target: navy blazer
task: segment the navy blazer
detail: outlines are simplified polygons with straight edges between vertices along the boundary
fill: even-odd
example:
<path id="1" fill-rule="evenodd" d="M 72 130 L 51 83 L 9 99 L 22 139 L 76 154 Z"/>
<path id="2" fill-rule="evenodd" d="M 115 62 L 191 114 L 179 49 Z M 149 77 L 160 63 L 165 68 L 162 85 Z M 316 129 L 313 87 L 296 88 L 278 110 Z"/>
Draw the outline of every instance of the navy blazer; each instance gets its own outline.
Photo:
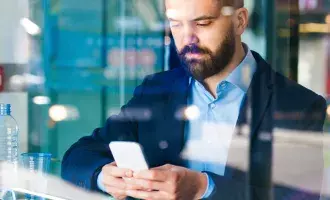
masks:
<path id="1" fill-rule="evenodd" d="M 159 166 L 168 163 L 181 166 L 180 153 L 184 147 L 184 130 L 185 120 L 175 117 L 180 109 L 184 108 L 187 103 L 187 99 L 189 84 L 189 77 L 182 67 L 168 71 L 159 73 L 146 77 L 142 84 L 136 88 L 133 97 L 121 110 L 120 114 L 109 118 L 104 127 L 95 129 L 92 135 L 84 137 L 71 146 L 64 156 L 62 164 L 62 178 L 74 184 L 88 189 L 98 191 L 96 180 L 103 166 L 114 161 L 108 146 L 111 141 L 136 141 L 142 145 L 148 162 L 151 167 Z M 263 195 L 269 194 L 270 188 L 272 157 L 272 138 L 260 140 L 260 134 L 271 134 L 274 127 L 298 130 L 322 132 L 323 125 L 325 117 L 326 103 L 322 97 L 275 72 L 257 53 L 252 52 L 257 62 L 257 67 L 239 116 L 238 123 L 246 119 L 247 108 L 251 108 L 252 114 L 250 144 L 250 155 L 249 176 L 236 173 L 234 168 L 226 167 L 225 175 L 221 176 L 208 172 L 216 184 L 215 190 L 209 199 L 245 199 L 249 196 L 255 199 L 263 199 Z M 167 141 L 168 148 L 163 149 L 158 146 L 161 141 Z M 319 164 L 323 167 L 322 151 L 319 153 Z M 322 182 L 322 174 L 320 169 L 319 177 Z"/>

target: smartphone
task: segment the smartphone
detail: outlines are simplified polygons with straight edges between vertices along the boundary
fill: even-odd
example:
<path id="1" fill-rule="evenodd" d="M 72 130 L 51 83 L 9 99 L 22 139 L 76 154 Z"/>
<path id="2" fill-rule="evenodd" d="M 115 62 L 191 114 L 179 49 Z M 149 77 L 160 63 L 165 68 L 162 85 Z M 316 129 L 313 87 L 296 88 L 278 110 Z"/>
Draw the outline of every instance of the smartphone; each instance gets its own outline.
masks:
<path id="1" fill-rule="evenodd" d="M 117 167 L 122 168 L 129 169 L 133 171 L 135 171 L 148 170 L 149 168 L 143 152 L 142 146 L 139 143 L 133 142 L 115 141 L 117 142 L 111 142 L 109 145 L 112 154 L 116 163 Z"/>

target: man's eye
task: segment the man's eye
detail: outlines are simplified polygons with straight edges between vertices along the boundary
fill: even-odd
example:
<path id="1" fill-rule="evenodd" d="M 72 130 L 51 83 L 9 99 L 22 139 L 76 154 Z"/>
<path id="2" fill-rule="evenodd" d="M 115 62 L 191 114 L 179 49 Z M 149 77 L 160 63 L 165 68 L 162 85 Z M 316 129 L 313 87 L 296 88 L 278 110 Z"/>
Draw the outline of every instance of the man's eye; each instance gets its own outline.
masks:
<path id="1" fill-rule="evenodd" d="M 211 24 L 213 22 L 209 21 L 201 21 L 196 24 L 199 26 L 207 26 Z"/>

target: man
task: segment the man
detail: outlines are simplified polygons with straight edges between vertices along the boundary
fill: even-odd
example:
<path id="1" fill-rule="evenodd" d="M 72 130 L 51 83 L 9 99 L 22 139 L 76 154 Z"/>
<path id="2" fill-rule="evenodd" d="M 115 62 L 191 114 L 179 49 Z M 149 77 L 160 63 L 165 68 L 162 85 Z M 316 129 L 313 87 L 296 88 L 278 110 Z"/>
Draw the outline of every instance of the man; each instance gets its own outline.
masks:
<path id="1" fill-rule="evenodd" d="M 241 37 L 248 24 L 248 12 L 244 7 L 244 0 L 166 0 L 166 12 L 178 52 L 183 66 L 179 68 L 147 77 L 136 89 L 133 97 L 122 109 L 120 114 L 109 118 L 104 127 L 96 129 L 91 136 L 82 138 L 67 151 L 62 164 L 62 175 L 66 180 L 89 189 L 98 191 L 102 190 L 118 199 L 124 199 L 129 196 L 144 199 L 246 199 L 246 182 L 237 177 L 225 164 L 230 157 L 228 148 L 236 125 L 251 107 L 254 120 L 251 125 L 251 137 L 252 163 L 255 174 L 250 177 L 249 191 L 257 196 L 269 192 L 269 187 L 260 180 L 267 180 L 268 168 L 271 164 L 270 149 L 267 140 L 274 126 L 298 130 L 321 131 L 325 115 L 325 100 L 320 96 L 274 72 L 262 58 L 241 42 Z M 146 157 L 151 168 L 150 170 L 138 172 L 117 168 L 108 146 L 110 141 L 137 141 L 143 146 Z M 202 137 L 210 138 L 216 147 L 219 141 L 220 149 L 205 152 L 199 161 L 194 152 L 187 157 L 181 156 L 184 150 L 194 150 L 192 143 Z M 299 121 L 291 120 L 277 120 L 272 118 L 286 112 L 298 113 Z M 204 161 L 205 153 L 207 158 L 214 156 L 221 161 Z M 190 119 L 198 112 L 198 120 Z M 258 138 L 264 138 L 265 143 L 258 142 Z M 188 112 L 181 113 L 187 107 Z M 146 111 L 147 115 L 139 114 Z M 320 153 L 320 163 L 323 155 Z M 226 124 L 222 128 L 219 124 Z M 261 179 L 254 179 L 255 175 Z"/>

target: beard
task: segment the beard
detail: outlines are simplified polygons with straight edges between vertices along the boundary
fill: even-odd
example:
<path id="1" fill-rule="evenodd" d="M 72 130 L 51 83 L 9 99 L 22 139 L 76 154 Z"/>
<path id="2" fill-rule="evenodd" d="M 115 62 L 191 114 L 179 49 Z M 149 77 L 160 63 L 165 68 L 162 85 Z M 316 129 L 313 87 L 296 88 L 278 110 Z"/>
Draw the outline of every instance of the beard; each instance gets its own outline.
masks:
<path id="1" fill-rule="evenodd" d="M 229 31 L 226 33 L 224 41 L 219 45 L 214 53 L 209 49 L 205 47 L 200 47 L 194 44 L 184 47 L 178 54 L 182 64 L 184 68 L 192 77 L 201 82 L 210 77 L 223 71 L 232 59 L 235 52 L 235 41 L 234 30 L 232 26 Z M 199 59 L 193 58 L 188 58 L 187 53 L 203 55 Z"/>

